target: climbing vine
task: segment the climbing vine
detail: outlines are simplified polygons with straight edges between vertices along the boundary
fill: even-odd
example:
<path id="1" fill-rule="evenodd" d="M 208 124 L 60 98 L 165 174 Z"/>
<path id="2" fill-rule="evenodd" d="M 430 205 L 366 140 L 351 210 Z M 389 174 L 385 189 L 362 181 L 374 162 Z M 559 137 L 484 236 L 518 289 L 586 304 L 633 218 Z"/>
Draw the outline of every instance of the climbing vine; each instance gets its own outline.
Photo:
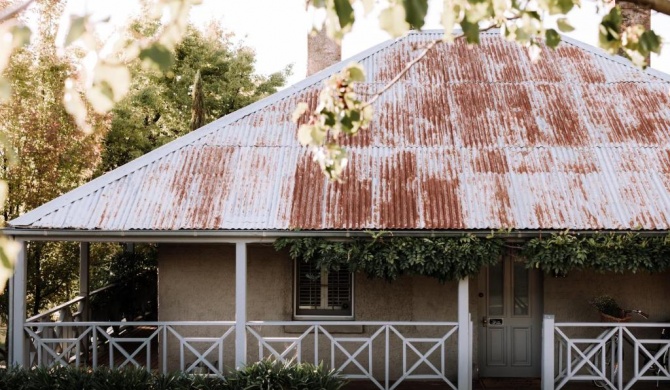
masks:
<path id="1" fill-rule="evenodd" d="M 392 281 L 403 275 L 421 275 L 435 278 L 441 281 L 457 280 L 467 276 L 475 276 L 481 267 L 490 265 L 498 261 L 502 252 L 504 240 L 494 238 L 482 238 L 471 235 L 456 237 L 424 238 L 420 237 L 392 237 L 376 234 L 371 240 L 362 238 L 346 241 L 332 241 L 320 238 L 280 238 L 275 243 L 276 250 L 288 248 L 291 258 L 306 262 L 314 263 L 318 269 L 337 270 L 347 268 L 353 272 L 363 272 L 372 278 L 378 278 Z"/>
<path id="2" fill-rule="evenodd" d="M 348 269 L 352 272 L 363 272 L 370 277 L 392 281 L 403 275 L 418 275 L 432 277 L 443 282 L 476 275 L 481 268 L 496 263 L 500 259 L 506 244 L 503 238 L 493 236 L 481 237 L 466 235 L 459 237 L 395 237 L 379 233 L 372 235 L 371 239 L 361 238 L 343 241 L 335 241 L 322 238 L 280 238 L 275 243 L 275 250 L 288 249 L 291 258 L 314 264 L 317 269 L 335 270 Z M 537 268 L 552 274 L 564 274 L 574 270 L 589 269 L 601 272 L 662 272 L 670 269 L 670 235 L 650 237 L 634 233 L 625 234 L 599 233 L 581 236 L 565 232 L 531 239 L 516 247 L 525 259 L 527 268 Z"/>
<path id="3" fill-rule="evenodd" d="M 566 232 L 545 237 L 531 239 L 523 246 L 522 253 L 526 260 L 529 267 L 539 268 L 548 273 L 563 274 L 576 269 L 590 269 L 600 272 L 633 273 L 644 271 L 653 273 L 662 272 L 670 269 L 670 235 L 650 237 L 634 233 L 623 234 L 603 233 L 586 236 L 573 235 Z"/>

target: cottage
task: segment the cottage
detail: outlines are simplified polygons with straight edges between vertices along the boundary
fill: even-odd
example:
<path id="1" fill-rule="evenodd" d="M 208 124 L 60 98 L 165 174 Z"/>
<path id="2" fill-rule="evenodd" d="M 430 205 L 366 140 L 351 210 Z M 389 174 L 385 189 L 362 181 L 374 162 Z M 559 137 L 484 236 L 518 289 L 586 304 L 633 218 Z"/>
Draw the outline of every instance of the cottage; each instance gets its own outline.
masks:
<path id="1" fill-rule="evenodd" d="M 559 388 L 573 380 L 597 380 L 614 389 L 646 380 L 670 380 L 670 373 L 659 365 L 670 344 L 659 340 L 658 333 L 670 317 L 668 272 L 600 273 L 588 269 L 554 273 L 526 267 L 517 250 L 531 239 L 568 231 L 587 237 L 601 231 L 655 237 L 667 235 L 670 222 L 670 76 L 652 70 L 640 71 L 624 60 L 568 38 L 554 51 L 544 50 L 542 62 L 531 63 L 524 49 L 492 32 L 483 33 L 480 47 L 471 48 L 461 42 L 439 46 L 375 103 L 376 114 L 371 128 L 347 142 L 351 158 L 343 183 L 328 183 L 306 149 L 298 144 L 291 114 L 300 101 L 314 106 L 323 81 L 352 61 L 363 63 L 368 79 L 358 90 L 364 94 L 380 90 L 415 54 L 415 47 L 442 34 L 427 30 L 389 41 L 317 73 L 295 85 L 191 133 L 11 221 L 5 233 L 24 243 L 34 240 L 65 240 L 82 242 L 82 296 L 72 303 L 86 303 L 88 243 L 98 241 L 159 243 L 158 322 L 125 324 L 152 327 L 152 333 L 140 340 L 114 339 L 105 330 L 113 322 L 76 322 L 77 336 L 61 339 L 42 337 L 39 331 L 56 325 L 25 318 L 26 269 L 24 249 L 12 281 L 12 362 L 18 364 L 59 363 L 100 365 L 114 359 L 98 353 L 101 342 L 124 356 L 121 365 L 147 365 L 156 369 L 217 372 L 264 357 L 326 363 L 352 378 L 365 378 L 384 390 L 409 380 L 436 379 L 453 388 L 468 389 L 474 377 L 542 377 L 544 389 Z M 390 283 L 344 269 L 324 273 L 272 247 L 277 238 L 318 237 L 346 242 L 356 237 L 369 237 L 369 231 L 386 231 L 394 237 L 485 237 L 493 232 L 506 243 L 501 255 L 472 277 L 443 283 L 425 276 L 403 276 Z M 640 308 L 650 313 L 648 322 L 603 325 L 587 300 L 599 294 L 612 294 L 626 308 Z M 634 350 L 625 357 L 648 356 L 632 369 L 614 371 L 604 356 L 622 349 Z M 638 334 L 638 327 L 651 327 L 650 333 Z M 85 349 L 92 357 L 79 359 Z"/>

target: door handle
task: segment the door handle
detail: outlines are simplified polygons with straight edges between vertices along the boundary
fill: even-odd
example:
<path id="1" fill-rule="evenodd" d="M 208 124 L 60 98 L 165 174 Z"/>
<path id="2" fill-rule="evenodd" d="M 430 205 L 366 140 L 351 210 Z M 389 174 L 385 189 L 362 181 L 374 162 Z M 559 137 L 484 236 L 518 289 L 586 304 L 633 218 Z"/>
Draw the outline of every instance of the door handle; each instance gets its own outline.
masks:
<path id="1" fill-rule="evenodd" d="M 483 327 L 486 327 L 488 323 L 488 320 L 486 316 L 484 316 L 482 320 L 482 323 Z"/>

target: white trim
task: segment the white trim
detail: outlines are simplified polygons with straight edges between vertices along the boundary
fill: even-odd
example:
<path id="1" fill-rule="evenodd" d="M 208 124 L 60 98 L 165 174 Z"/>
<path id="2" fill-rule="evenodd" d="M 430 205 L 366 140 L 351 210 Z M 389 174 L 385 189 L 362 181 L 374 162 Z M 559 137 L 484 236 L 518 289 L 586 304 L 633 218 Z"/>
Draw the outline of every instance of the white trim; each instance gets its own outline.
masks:
<path id="1" fill-rule="evenodd" d="M 247 250 L 246 243 L 236 243 L 236 269 L 235 296 L 235 360 L 236 368 L 240 368 L 246 365 L 247 349 L 246 327 L 247 315 Z"/>
<path id="2" fill-rule="evenodd" d="M 344 239 L 358 237 L 370 238 L 370 230 L 207 230 L 85 230 L 59 229 L 25 229 L 7 228 L 0 229 L 0 233 L 13 238 L 30 241 L 78 241 L 101 242 L 151 242 L 158 243 L 162 242 L 199 243 L 268 243 L 283 237 L 316 237 Z M 407 237 L 415 236 L 422 237 L 459 237 L 465 234 L 470 234 L 480 237 L 485 237 L 495 233 L 496 237 L 513 239 L 530 238 L 548 234 L 563 233 L 566 229 L 548 229 L 544 230 L 530 229 L 517 230 L 508 232 L 496 232 L 487 229 L 469 230 L 385 230 L 389 235 Z M 616 230 L 598 229 L 596 230 L 570 230 L 571 234 L 587 236 L 600 233 L 625 234 L 633 233 L 651 237 L 667 235 L 670 231 L 666 229 L 662 230 Z"/>
<path id="3" fill-rule="evenodd" d="M 458 360 L 458 390 L 469 390 L 472 382 L 471 372 L 472 358 L 471 354 L 469 330 L 470 328 L 469 299 L 469 280 L 467 276 L 459 281 L 458 286 L 458 349 L 459 353 Z"/>
<path id="4" fill-rule="evenodd" d="M 12 365 L 19 365 L 24 366 L 27 361 L 27 349 L 26 347 L 27 339 L 25 335 L 24 326 L 26 315 L 27 255 L 27 243 L 24 241 L 19 241 L 20 248 L 16 257 L 14 274 L 11 279 L 12 289 L 12 294 L 10 320 L 12 325 L 11 328 L 11 354 L 10 361 Z"/>

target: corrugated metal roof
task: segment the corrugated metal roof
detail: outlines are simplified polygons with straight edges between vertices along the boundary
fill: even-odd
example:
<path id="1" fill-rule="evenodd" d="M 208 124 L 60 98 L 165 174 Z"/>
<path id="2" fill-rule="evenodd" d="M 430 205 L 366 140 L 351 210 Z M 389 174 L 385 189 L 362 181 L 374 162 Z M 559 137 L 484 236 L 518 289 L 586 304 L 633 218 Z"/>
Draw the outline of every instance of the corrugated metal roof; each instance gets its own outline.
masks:
<path id="1" fill-rule="evenodd" d="M 296 142 L 296 125 L 290 122 L 291 113 L 300 100 L 314 105 L 322 81 L 350 61 L 338 64 L 260 102 L 218 120 L 81 187 L 9 223 L 16 228 L 129 230 L 140 229 L 163 230 L 198 229 L 216 230 L 349 229 L 633 229 L 670 229 L 670 77 L 653 71 L 642 72 L 622 60 L 568 39 L 555 51 L 545 50 L 541 62 L 532 64 L 523 48 L 503 40 L 497 33 L 485 33 L 480 46 L 472 48 L 464 44 L 440 45 L 376 102 L 376 117 L 370 129 L 348 142 L 351 159 L 343 184 L 329 184 L 305 149 Z M 363 63 L 370 80 L 359 89 L 369 94 L 383 87 L 415 54 L 416 43 L 439 37 L 439 32 L 423 32 L 378 46 L 352 59 Z"/>

